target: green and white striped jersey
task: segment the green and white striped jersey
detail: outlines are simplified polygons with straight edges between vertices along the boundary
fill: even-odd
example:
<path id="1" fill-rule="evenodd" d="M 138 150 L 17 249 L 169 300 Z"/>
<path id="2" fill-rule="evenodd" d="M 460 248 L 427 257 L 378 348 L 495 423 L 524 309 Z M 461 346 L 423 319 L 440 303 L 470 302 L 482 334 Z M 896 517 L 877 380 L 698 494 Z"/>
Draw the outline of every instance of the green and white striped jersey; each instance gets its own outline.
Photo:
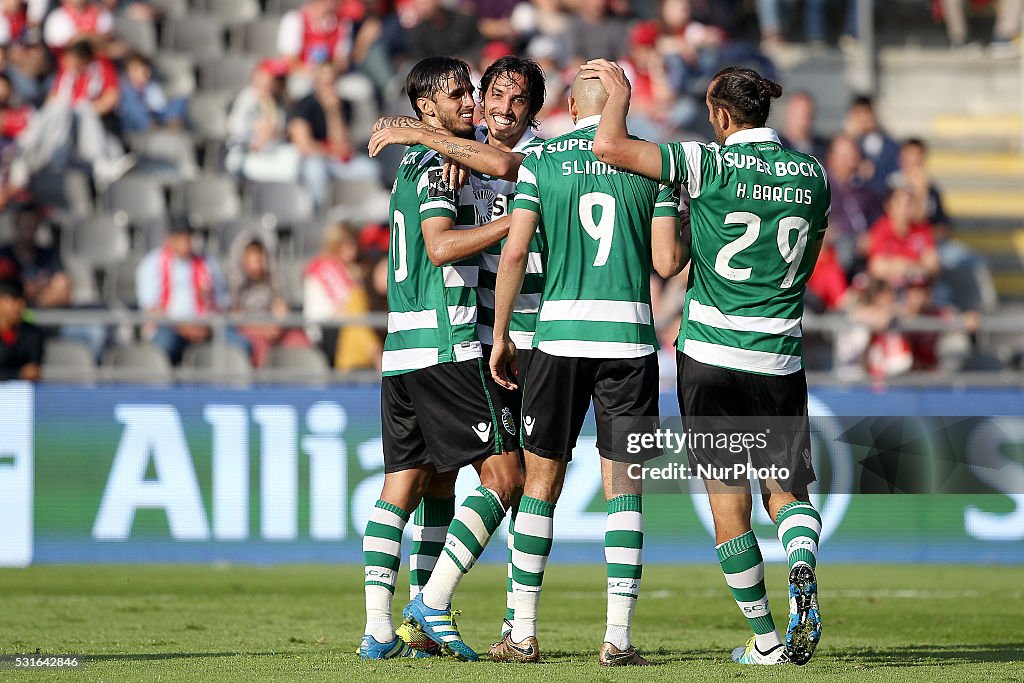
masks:
<path id="1" fill-rule="evenodd" d="M 458 208 L 455 193 L 444 180 L 442 157 L 424 146 L 417 145 L 409 149 L 399 167 L 390 203 L 391 241 L 389 251 L 388 287 L 388 332 L 384 347 L 382 370 L 385 376 L 400 374 L 442 363 L 483 357 L 476 330 L 476 303 L 477 268 L 475 261 L 470 265 L 434 266 L 428 257 L 422 233 L 422 221 L 432 217 L 456 218 Z"/>
<path id="2" fill-rule="evenodd" d="M 684 183 L 691 195 L 690 214 L 692 235 L 690 280 L 677 344 L 684 354 L 704 364 L 766 375 L 787 375 L 802 369 L 802 320 L 805 285 L 813 270 L 829 215 L 830 190 L 824 169 L 814 157 L 781 147 L 776 131 L 759 127 L 738 132 L 728 138 L 724 146 L 691 142 L 661 145 L 662 181 Z"/>
<path id="3" fill-rule="evenodd" d="M 530 245 L 527 270 L 522 289 L 516 301 L 510 325 L 510 336 L 519 348 L 531 348 L 544 284 L 541 237 L 539 229 Z M 477 225 L 481 225 L 498 219 L 510 212 L 516 189 L 516 182 L 481 174 L 474 173 L 467 186 L 476 210 Z M 493 344 L 493 330 L 496 275 L 504 240 L 481 253 L 479 259 L 480 271 L 477 291 L 478 301 L 478 332 L 481 342 L 488 345 Z M 527 154 L 539 145 L 544 141 L 528 129 L 513 148 L 513 152 Z M 482 142 L 486 142 L 486 128 L 483 128 Z"/>
<path id="4" fill-rule="evenodd" d="M 600 162 L 591 150 L 600 116 L 582 118 L 571 133 L 549 140 L 531 152 L 521 164 L 514 207 L 539 213 L 539 227 L 544 243 L 545 284 L 533 347 L 555 356 L 602 358 L 637 358 L 653 353 L 657 345 L 651 310 L 650 285 L 651 255 L 651 223 L 654 216 L 678 216 L 678 192 L 673 188 Z"/>

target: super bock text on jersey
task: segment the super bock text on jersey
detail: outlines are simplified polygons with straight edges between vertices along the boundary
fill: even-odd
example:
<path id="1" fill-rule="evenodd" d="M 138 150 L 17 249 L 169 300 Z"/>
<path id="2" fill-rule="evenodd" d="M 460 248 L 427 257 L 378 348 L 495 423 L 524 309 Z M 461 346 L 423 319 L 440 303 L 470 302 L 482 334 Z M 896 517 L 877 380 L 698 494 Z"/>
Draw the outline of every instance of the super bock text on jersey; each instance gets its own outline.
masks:
<path id="1" fill-rule="evenodd" d="M 483 372 L 481 345 L 476 332 L 476 291 L 478 266 L 475 261 L 437 267 L 429 259 L 422 228 L 424 222 L 438 217 L 455 223 L 459 208 L 455 190 L 446 184 L 441 156 L 421 145 L 409 149 L 400 165 L 390 204 L 391 238 L 388 273 L 388 328 L 382 363 L 382 415 L 385 468 L 389 473 L 430 463 L 439 471 L 451 471 L 486 456 L 514 449 L 518 433 L 511 412 L 494 390 L 495 384 Z"/>
<path id="2" fill-rule="evenodd" d="M 514 208 L 537 213 L 545 269 L 543 295 L 534 337 L 535 351 L 524 388 L 523 446 L 543 457 L 570 459 L 587 409 L 593 399 L 597 421 L 598 448 L 604 458 L 623 459 L 626 450 L 615 439 L 651 425 L 626 425 L 623 420 L 657 420 L 657 341 L 653 325 L 650 294 L 651 248 L 651 221 L 657 216 L 678 218 L 678 193 L 674 188 L 613 167 L 597 159 L 591 148 L 600 116 L 581 119 L 573 132 L 545 142 L 528 154 L 521 165 Z"/>

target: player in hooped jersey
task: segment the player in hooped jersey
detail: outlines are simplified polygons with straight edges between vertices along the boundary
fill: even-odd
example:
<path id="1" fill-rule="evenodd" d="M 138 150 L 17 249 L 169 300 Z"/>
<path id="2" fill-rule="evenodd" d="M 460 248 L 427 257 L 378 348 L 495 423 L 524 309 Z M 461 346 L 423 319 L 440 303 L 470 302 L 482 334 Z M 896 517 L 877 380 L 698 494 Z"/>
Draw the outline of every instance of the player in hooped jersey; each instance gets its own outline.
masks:
<path id="1" fill-rule="evenodd" d="M 518 346 L 510 333 L 515 304 L 528 270 L 530 248 L 538 228 L 543 242 L 545 278 L 529 373 L 523 386 L 523 432 L 526 484 L 516 520 L 512 565 L 515 617 L 512 630 L 490 649 L 492 661 L 536 662 L 541 658 L 536 629 L 537 611 L 545 566 L 552 546 L 554 510 L 588 407 L 594 403 L 603 482 L 608 512 L 605 546 L 608 573 L 606 634 L 597 659 L 604 666 L 649 665 L 633 646 L 630 631 L 642 574 L 642 482 L 626 476 L 631 463 L 658 455 L 649 451 L 629 457 L 625 441 L 629 432 L 651 430 L 658 422 L 658 388 L 657 343 L 651 316 L 650 273 L 652 254 L 658 272 L 668 278 L 680 270 L 686 251 L 679 238 L 678 191 L 602 162 L 590 151 L 607 94 L 599 81 L 576 78 L 568 105 L 576 129 L 546 142 L 527 156 L 520 168 L 509 236 L 503 249 L 497 279 L 491 374 L 499 384 L 512 388 Z"/>
<path id="2" fill-rule="evenodd" d="M 424 145 L 470 169 L 472 173 L 460 190 L 458 227 L 471 227 L 495 220 L 510 213 L 519 167 L 526 154 L 543 142 L 532 130 L 539 124 L 535 117 L 544 106 L 545 80 L 543 70 L 534 61 L 514 56 L 507 56 L 494 61 L 482 75 L 480 101 L 485 123 L 477 126 L 476 140 L 468 140 L 431 128 L 418 119 L 404 116 L 379 118 L 369 145 L 370 156 L 376 156 L 387 144 Z M 412 524 L 413 543 L 410 561 L 410 595 L 415 598 L 431 573 L 454 510 L 454 491 L 439 491 L 435 489 L 424 498 L 416 512 Z M 531 243 L 527 283 L 517 300 L 513 315 L 511 336 L 522 351 L 519 360 L 519 380 L 524 382 L 544 282 L 539 233 Z M 477 330 L 483 345 L 485 362 L 489 359 L 494 313 L 494 289 L 501 243 L 492 246 L 479 256 L 478 303 Z M 506 609 L 500 636 L 511 630 L 514 617 L 512 599 L 511 558 L 516 507 L 510 513 L 509 538 L 509 571 L 506 583 Z M 515 424 L 520 424 L 521 395 L 516 391 L 504 398 Z M 399 635 L 409 638 L 415 646 L 429 646 L 432 641 L 417 643 L 399 626 Z"/>
<path id="3" fill-rule="evenodd" d="M 391 605 L 401 554 L 401 539 L 405 524 L 425 493 L 452 490 L 459 468 L 472 463 L 482 483 L 460 506 L 447 529 L 437 563 L 421 592 L 404 609 L 405 624 L 436 643 L 443 653 L 464 660 L 475 661 L 478 655 L 464 643 L 452 616 L 451 599 L 463 575 L 470 570 L 508 510 L 521 494 L 522 476 L 515 423 L 500 417 L 511 411 L 483 368 L 481 347 L 476 328 L 476 265 L 456 265 L 507 236 L 508 218 L 473 228 L 455 230 L 458 207 L 456 192 L 445 180 L 442 157 L 424 146 L 415 146 L 403 157 L 392 194 L 388 284 L 388 329 L 382 363 L 381 400 L 385 478 L 382 492 L 370 515 L 363 542 L 367 620 L 359 656 L 377 659 L 424 655 L 397 637 L 391 621 Z M 464 136 L 472 136 L 475 104 L 468 65 L 456 58 L 436 57 L 422 60 L 411 70 L 405 85 L 415 112 L 430 126 Z"/>
<path id="4" fill-rule="evenodd" d="M 611 93 L 595 142 L 595 152 L 604 161 L 663 182 L 683 182 L 691 197 L 692 258 L 689 284 L 677 347 L 679 402 L 689 430 L 703 431 L 702 424 L 732 431 L 755 431 L 755 425 L 783 424 L 783 435 L 772 434 L 769 447 L 742 453 L 743 464 L 749 456 L 755 467 L 777 466 L 778 477 L 761 480 L 763 501 L 789 558 L 790 614 L 784 644 L 778 635 L 766 598 L 762 557 L 750 524 L 752 500 L 747 477 L 704 478 L 715 522 L 717 554 L 731 592 L 755 633 L 748 643 L 732 652 L 733 661 L 749 664 L 807 663 L 821 638 L 815 566 L 822 519 L 809 501 L 807 487 L 815 479 L 811 458 L 801 340 L 804 290 L 820 251 L 829 213 L 830 191 L 824 170 L 815 158 L 783 147 L 775 130 L 765 127 L 772 99 L 781 96 L 781 87 L 750 69 L 729 67 L 716 74 L 708 88 L 706 102 L 717 143 L 684 142 L 658 145 L 629 138 L 625 121 L 631 87 L 620 66 L 604 60 L 593 60 L 583 67 Z M 723 465 L 723 454 L 710 448 L 689 448 L 690 465 Z"/>

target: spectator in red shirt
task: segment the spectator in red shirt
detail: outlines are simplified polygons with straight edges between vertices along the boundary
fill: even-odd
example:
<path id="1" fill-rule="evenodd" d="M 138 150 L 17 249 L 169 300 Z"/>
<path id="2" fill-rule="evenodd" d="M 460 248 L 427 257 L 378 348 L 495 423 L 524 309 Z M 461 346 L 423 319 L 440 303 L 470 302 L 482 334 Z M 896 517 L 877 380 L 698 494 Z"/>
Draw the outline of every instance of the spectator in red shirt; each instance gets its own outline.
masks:
<path id="1" fill-rule="evenodd" d="M 293 71 L 307 72 L 319 64 L 333 63 L 339 71 L 345 71 L 349 65 L 349 58 L 353 44 L 353 22 L 341 15 L 338 0 L 310 0 L 299 8 L 288 12 L 283 16 L 279 26 L 277 46 L 279 54 L 286 60 Z"/>
<path id="2" fill-rule="evenodd" d="M 90 42 L 99 49 L 105 46 L 113 29 L 113 16 L 103 5 L 87 0 L 63 0 L 60 6 L 48 15 L 43 25 L 43 39 L 53 52 L 56 58 L 60 59 L 65 48 L 73 43 L 85 40 Z"/>
<path id="3" fill-rule="evenodd" d="M 806 302 L 809 308 L 816 312 L 829 312 L 837 310 L 843 307 L 849 287 L 849 283 L 839 258 L 833 239 L 828 238 L 830 233 L 826 232 L 825 242 L 820 253 L 813 272 L 807 283 Z"/>
<path id="4" fill-rule="evenodd" d="M 23 188 L 32 174 L 48 166 L 58 173 L 74 157 L 91 166 L 95 183 L 101 191 L 128 170 L 134 162 L 124 151 L 117 139 L 106 130 L 102 119 L 113 116 L 120 100 L 117 75 L 110 61 L 95 58 L 93 46 L 87 40 L 71 44 L 61 57 L 60 66 L 47 102 L 23 133 L 19 141 L 20 153 L 11 168 L 11 185 Z"/>
<path id="5" fill-rule="evenodd" d="M 16 139 L 28 125 L 32 112 L 31 106 L 18 106 L 13 103 L 13 87 L 11 81 L 6 74 L 0 73 L 0 148 L 4 148 Z"/>
<path id="6" fill-rule="evenodd" d="M 917 277 L 933 278 L 939 271 L 939 262 L 931 226 L 924 222 L 913 222 L 914 212 L 914 197 L 906 188 L 896 187 L 890 193 L 885 203 L 885 213 L 871 228 L 868 255 L 868 272 L 874 278 L 882 280 L 894 287 L 902 287 L 911 279 Z"/>

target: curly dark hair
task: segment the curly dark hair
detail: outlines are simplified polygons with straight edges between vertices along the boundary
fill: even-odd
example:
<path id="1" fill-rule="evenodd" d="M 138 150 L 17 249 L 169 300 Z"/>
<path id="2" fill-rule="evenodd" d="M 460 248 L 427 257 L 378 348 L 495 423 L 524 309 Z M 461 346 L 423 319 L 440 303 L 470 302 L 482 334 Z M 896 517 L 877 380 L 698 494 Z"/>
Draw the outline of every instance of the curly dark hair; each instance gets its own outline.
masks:
<path id="1" fill-rule="evenodd" d="M 492 83 L 499 77 L 504 77 L 512 80 L 525 79 L 523 90 L 527 95 L 529 102 L 529 126 L 536 129 L 540 124 L 536 117 L 543 107 L 546 95 L 545 80 L 545 75 L 541 67 L 533 60 L 510 55 L 502 57 L 492 63 L 484 73 L 481 80 L 480 100 L 482 104 L 486 93 Z"/>
<path id="2" fill-rule="evenodd" d="M 725 109 L 736 124 L 742 126 L 763 127 L 770 113 L 771 100 L 778 98 L 782 95 L 782 87 L 774 81 L 764 78 L 756 70 L 740 67 L 726 67 L 715 75 L 709 88 L 708 97 L 713 107 Z"/>

